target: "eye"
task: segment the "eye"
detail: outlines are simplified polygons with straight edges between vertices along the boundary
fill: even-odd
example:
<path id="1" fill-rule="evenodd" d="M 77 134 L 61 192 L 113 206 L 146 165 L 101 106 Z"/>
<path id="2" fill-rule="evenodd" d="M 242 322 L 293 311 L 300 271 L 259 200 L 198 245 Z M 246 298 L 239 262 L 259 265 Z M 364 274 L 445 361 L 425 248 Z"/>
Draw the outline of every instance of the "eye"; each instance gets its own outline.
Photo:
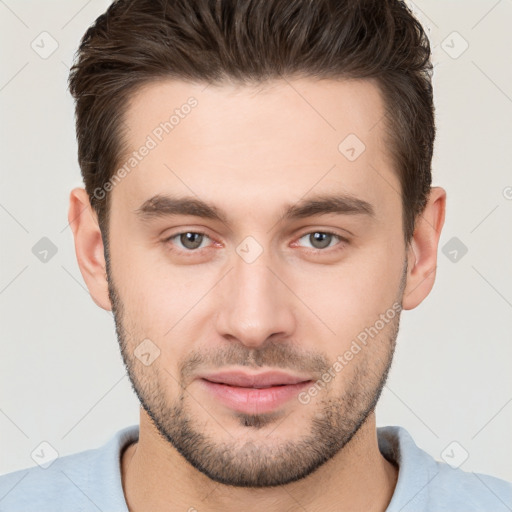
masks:
<path id="1" fill-rule="evenodd" d="M 186 252 L 190 253 L 206 247 L 208 244 L 208 240 L 212 241 L 209 236 L 201 232 L 187 231 L 174 234 L 163 241 L 166 243 L 170 243 L 177 246 L 178 251 Z M 322 251 L 331 247 L 339 245 L 339 241 L 349 243 L 345 238 L 335 233 L 327 231 L 315 231 L 306 233 L 299 238 L 298 241 L 305 239 L 309 244 L 309 248 L 318 251 Z M 293 245 L 297 245 L 296 241 Z"/>
<path id="2" fill-rule="evenodd" d="M 347 242 L 347 240 L 339 235 L 335 233 L 330 232 L 326 231 L 315 231 L 308 233 L 304 234 L 299 240 L 305 239 L 311 244 L 310 248 L 317 250 L 322 250 L 336 245 L 336 242 L 342 241 Z"/>
<path id="3" fill-rule="evenodd" d="M 177 244 L 179 249 L 182 249 L 186 251 L 191 251 L 202 248 L 202 244 L 205 240 L 210 238 L 206 234 L 198 232 L 181 232 L 183 233 L 178 233 L 166 239 L 165 242 L 169 242 Z M 176 242 L 172 241 L 176 239 Z"/>

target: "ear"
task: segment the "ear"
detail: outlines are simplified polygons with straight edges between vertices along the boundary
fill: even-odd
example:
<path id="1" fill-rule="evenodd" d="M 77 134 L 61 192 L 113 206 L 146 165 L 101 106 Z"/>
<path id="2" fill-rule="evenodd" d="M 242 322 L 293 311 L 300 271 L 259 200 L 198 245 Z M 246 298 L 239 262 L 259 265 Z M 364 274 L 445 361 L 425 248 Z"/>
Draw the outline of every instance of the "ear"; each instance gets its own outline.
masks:
<path id="1" fill-rule="evenodd" d="M 425 299 L 432 289 L 435 280 L 437 264 L 437 251 L 441 232 L 445 219 L 446 191 L 440 187 L 432 187 L 430 193 L 428 201 L 423 213 L 417 219 L 413 237 L 407 251 L 408 264 L 407 281 L 402 300 L 403 309 L 408 310 L 415 308 Z"/>
<path id="2" fill-rule="evenodd" d="M 109 297 L 103 241 L 101 235 L 96 213 L 91 206 L 87 192 L 84 188 L 76 188 L 71 191 L 68 216 L 68 220 L 73 233 L 77 260 L 81 273 L 93 300 L 98 306 L 108 311 L 112 310 Z"/>

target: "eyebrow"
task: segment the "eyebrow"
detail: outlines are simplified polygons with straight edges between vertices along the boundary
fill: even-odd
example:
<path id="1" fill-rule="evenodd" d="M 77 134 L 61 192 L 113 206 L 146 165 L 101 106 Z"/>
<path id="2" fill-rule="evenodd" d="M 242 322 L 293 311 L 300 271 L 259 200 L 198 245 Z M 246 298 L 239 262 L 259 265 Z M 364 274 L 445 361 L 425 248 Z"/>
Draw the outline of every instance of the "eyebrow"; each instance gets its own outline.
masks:
<path id="1" fill-rule="evenodd" d="M 218 221 L 227 224 L 229 223 L 228 215 L 220 209 L 214 205 L 191 196 L 179 197 L 157 194 L 147 200 L 138 208 L 134 212 L 142 221 L 147 222 L 156 218 L 169 217 L 181 215 L 188 215 Z M 294 204 L 285 206 L 284 211 L 281 216 L 282 220 L 288 220 L 300 219 L 313 216 L 331 214 L 356 215 L 365 215 L 371 218 L 375 218 L 375 211 L 372 205 L 366 201 L 349 194 L 325 194 L 315 196 L 305 200 L 301 200 Z"/>

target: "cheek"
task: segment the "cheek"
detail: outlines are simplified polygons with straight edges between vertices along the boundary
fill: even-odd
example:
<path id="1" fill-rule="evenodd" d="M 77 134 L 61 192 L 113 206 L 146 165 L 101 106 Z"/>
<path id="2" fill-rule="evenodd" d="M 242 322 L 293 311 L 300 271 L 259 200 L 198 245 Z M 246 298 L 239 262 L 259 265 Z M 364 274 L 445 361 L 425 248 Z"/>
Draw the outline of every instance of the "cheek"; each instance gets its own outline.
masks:
<path id="1" fill-rule="evenodd" d="M 395 302 L 401 275 L 401 263 L 396 254 L 389 251 L 389 246 L 375 246 L 354 253 L 342 263 L 336 266 L 312 268 L 311 272 L 302 272 L 294 277 L 295 284 L 293 288 L 297 295 L 335 334 L 340 348 L 366 327 L 374 324 L 381 314 L 386 312 Z M 333 333 L 325 330 L 327 339 Z"/>
<path id="2" fill-rule="evenodd" d="M 200 340 L 211 338 L 205 333 L 214 329 L 211 313 L 216 306 L 212 307 L 208 294 L 217 280 L 211 269 L 200 272 L 190 267 L 173 268 L 172 266 L 159 267 L 154 266 L 140 266 L 137 271 L 128 274 L 123 300 L 126 312 L 125 323 L 131 326 L 131 344 L 133 348 L 146 338 L 152 340 L 160 349 L 157 367 L 161 369 L 159 376 L 168 388 L 173 389 L 178 375 L 178 365 L 188 357 L 190 350 L 194 349 Z"/>
<path id="3" fill-rule="evenodd" d="M 183 322 L 187 324 L 187 318 L 194 306 L 205 292 L 203 288 L 208 289 L 195 280 L 193 275 L 185 276 L 181 273 L 170 268 L 165 272 L 160 272 L 156 269 L 148 269 L 139 272 L 137 276 L 129 277 L 127 291 L 124 301 L 129 302 L 125 307 L 131 311 L 139 326 L 159 339 L 172 336 L 173 329 Z"/>

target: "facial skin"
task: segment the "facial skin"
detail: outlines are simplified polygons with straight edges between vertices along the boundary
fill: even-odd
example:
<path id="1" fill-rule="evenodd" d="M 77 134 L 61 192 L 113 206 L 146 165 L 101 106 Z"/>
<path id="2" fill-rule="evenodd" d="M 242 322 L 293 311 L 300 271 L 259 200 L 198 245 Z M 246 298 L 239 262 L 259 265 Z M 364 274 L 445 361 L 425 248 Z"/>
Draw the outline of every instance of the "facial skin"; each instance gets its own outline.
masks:
<path id="1" fill-rule="evenodd" d="M 122 354 L 134 388 L 142 404 L 139 442 L 127 448 L 122 461 L 123 487 L 130 510 L 239 510 L 241 503 L 246 510 L 385 510 L 396 485 L 397 471 L 378 451 L 374 410 L 392 360 L 400 316 L 389 311 L 414 308 L 428 295 L 434 283 L 438 243 L 445 215 L 445 190 L 433 187 L 426 210 L 418 220 L 412 245 L 404 247 L 400 187 L 389 156 L 383 119 L 385 109 L 377 86 L 369 81 L 321 81 L 300 79 L 274 82 L 266 89 L 162 81 L 145 86 L 134 95 L 126 114 L 127 142 L 132 152 L 144 144 L 149 134 L 192 95 L 199 104 L 112 190 L 108 268 L 96 217 L 82 188 L 71 192 L 69 217 L 74 234 L 78 261 L 93 300 L 102 308 L 113 311 Z M 244 413 L 224 404 L 205 386 L 201 376 L 223 370 L 240 370 L 252 374 L 279 369 L 314 383 L 326 373 L 367 327 L 384 324 L 361 348 L 307 404 L 295 397 L 269 412 L 261 412 L 256 405 Z M 227 218 L 220 220 L 186 214 L 142 217 L 138 212 L 145 201 L 156 195 L 186 196 L 215 206 Z M 370 204 L 374 213 L 319 213 L 289 220 L 282 215 L 287 207 L 318 197 L 346 194 Z M 355 133 L 367 148 L 355 161 L 349 161 L 337 148 L 346 135 Z M 158 356 L 148 367 L 136 357 L 136 349 L 145 338 L 151 340 L 150 350 L 159 350 Z M 206 234 L 190 238 L 175 236 L 186 232 Z M 248 250 L 255 260 L 248 263 L 241 248 Z"/>

